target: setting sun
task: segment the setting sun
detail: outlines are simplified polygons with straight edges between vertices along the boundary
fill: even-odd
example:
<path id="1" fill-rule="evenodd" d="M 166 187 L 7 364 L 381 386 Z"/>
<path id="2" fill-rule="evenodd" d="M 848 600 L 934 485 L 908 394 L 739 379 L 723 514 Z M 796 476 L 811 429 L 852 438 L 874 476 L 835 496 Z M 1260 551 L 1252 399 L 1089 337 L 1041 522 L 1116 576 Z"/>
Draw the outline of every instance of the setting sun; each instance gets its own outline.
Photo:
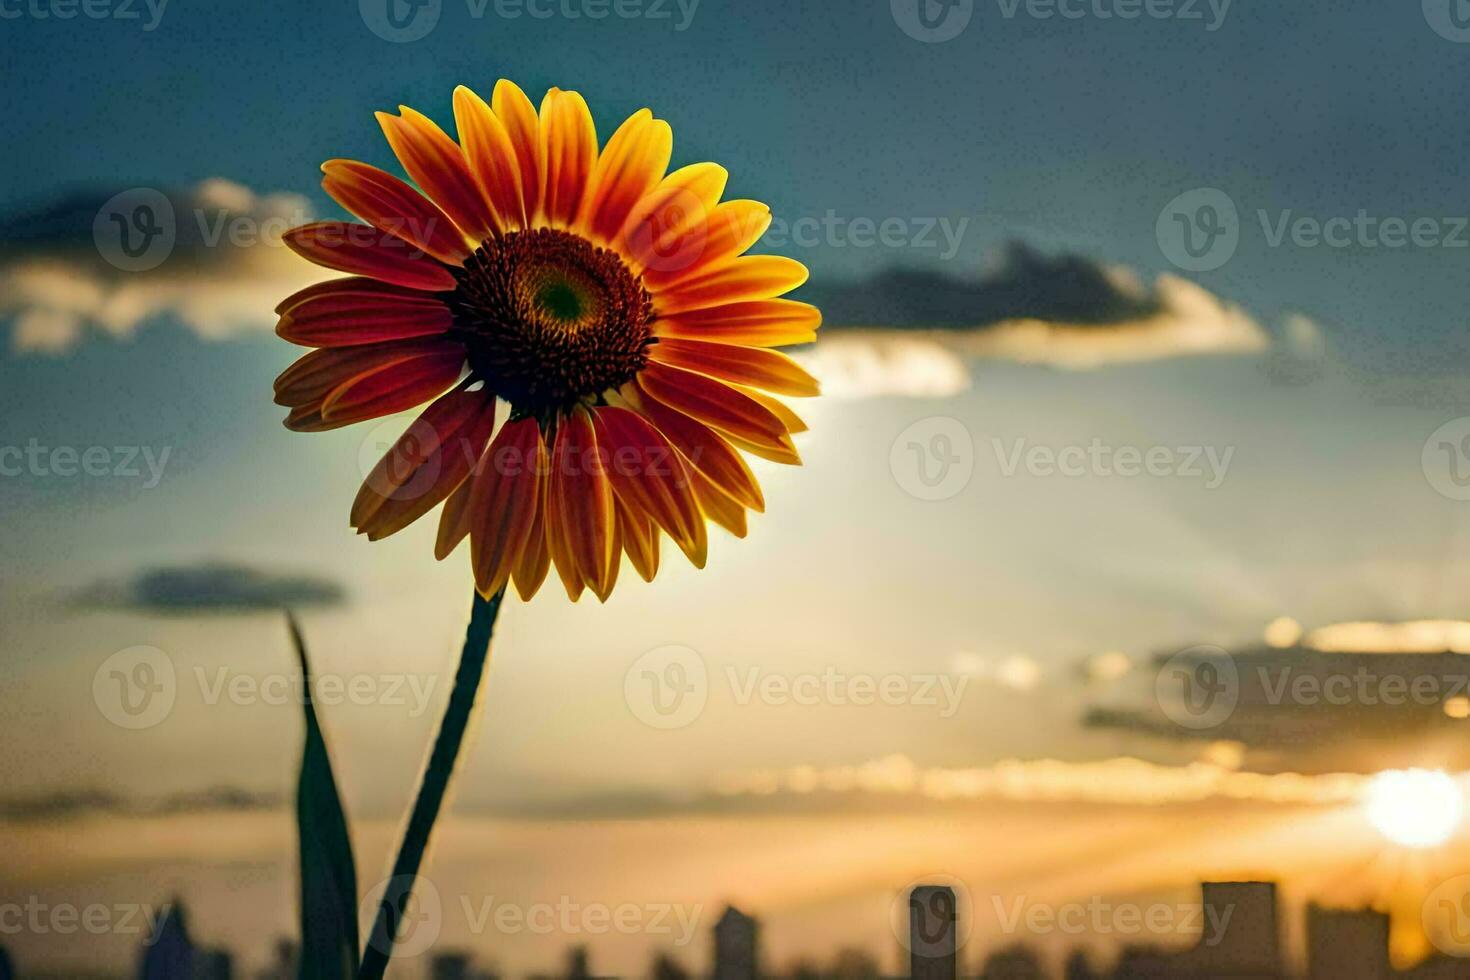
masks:
<path id="1" fill-rule="evenodd" d="M 1373 778 L 1366 790 L 1364 804 L 1369 822 L 1389 841 L 1403 846 L 1421 848 L 1438 846 L 1448 840 L 1459 826 L 1464 816 L 1464 796 L 1457 782 L 1444 772 L 1421 769 L 1383 771 Z"/>

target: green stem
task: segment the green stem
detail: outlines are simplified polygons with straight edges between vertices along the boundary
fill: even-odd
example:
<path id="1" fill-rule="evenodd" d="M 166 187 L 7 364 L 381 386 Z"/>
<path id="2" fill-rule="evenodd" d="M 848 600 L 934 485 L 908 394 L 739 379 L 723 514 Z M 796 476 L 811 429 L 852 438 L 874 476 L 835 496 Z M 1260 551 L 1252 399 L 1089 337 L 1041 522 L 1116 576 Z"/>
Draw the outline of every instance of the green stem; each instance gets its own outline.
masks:
<path id="1" fill-rule="evenodd" d="M 504 588 L 487 600 L 476 592 L 457 673 L 441 725 L 425 768 L 394 866 L 384 891 L 357 976 L 359 980 L 382 980 L 435 822 L 439 814 L 473 710 L 487 661 L 493 629 L 505 592 Z"/>

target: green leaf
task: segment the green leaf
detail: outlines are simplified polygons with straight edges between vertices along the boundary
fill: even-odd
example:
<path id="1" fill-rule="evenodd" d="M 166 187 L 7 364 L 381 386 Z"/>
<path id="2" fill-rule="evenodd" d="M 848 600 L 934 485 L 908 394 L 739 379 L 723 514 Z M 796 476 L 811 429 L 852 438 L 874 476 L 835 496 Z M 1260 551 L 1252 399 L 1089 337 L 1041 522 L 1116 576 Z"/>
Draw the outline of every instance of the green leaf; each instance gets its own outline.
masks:
<path id="1" fill-rule="evenodd" d="M 302 633 L 293 615 L 287 613 L 288 623 L 302 671 L 304 696 L 305 735 L 297 795 L 297 820 L 300 861 L 301 948 L 298 977 L 302 980 L 350 980 L 356 975 L 359 959 L 356 873 L 346 817 L 334 778 L 328 751 L 312 702 L 311 672 Z"/>

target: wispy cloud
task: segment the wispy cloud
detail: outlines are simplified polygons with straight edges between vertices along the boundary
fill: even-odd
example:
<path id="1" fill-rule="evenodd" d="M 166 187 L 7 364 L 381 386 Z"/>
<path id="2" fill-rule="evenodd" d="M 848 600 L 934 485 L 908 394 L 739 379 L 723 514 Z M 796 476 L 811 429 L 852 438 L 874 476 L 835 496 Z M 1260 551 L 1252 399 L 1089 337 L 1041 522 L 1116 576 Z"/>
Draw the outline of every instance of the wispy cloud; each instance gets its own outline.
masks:
<path id="1" fill-rule="evenodd" d="M 335 606 L 345 599 L 345 590 L 335 581 L 316 576 L 222 563 L 204 563 L 196 565 L 144 569 L 119 579 L 100 580 L 81 589 L 70 597 L 71 603 L 78 608 L 115 609 L 163 613 L 220 612 L 247 612 L 311 606 Z"/>

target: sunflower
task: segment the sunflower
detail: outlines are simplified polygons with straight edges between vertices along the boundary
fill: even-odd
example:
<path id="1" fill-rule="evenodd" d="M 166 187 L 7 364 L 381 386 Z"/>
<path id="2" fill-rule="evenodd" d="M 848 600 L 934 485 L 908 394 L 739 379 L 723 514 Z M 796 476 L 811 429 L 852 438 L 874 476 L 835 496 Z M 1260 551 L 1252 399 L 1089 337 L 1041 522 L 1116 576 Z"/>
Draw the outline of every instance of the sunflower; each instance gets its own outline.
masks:
<path id="1" fill-rule="evenodd" d="M 764 496 L 741 452 L 788 464 L 801 462 L 791 436 L 806 427 L 775 395 L 815 396 L 816 380 L 774 347 L 814 341 L 821 313 L 809 304 L 779 298 L 806 280 L 806 267 L 786 257 L 744 254 L 770 226 L 770 209 L 749 199 L 721 201 L 728 173 L 706 162 L 670 171 L 671 127 L 644 108 L 626 120 L 599 151 L 593 118 L 580 94 L 552 88 L 537 110 L 517 85 L 501 79 L 489 104 L 463 85 L 452 97 L 458 142 L 411 108 L 376 117 L 412 185 L 372 165 L 340 158 L 323 163 L 325 192 L 365 224 L 322 220 L 286 233 L 287 246 L 316 264 L 350 275 L 301 289 L 277 306 L 279 336 L 312 349 L 277 378 L 275 392 L 293 431 L 323 431 L 428 405 L 369 474 L 351 509 L 351 526 L 374 540 L 393 534 L 443 503 L 435 551 L 442 560 L 468 535 L 476 588 L 489 597 L 511 582 L 524 600 L 536 593 L 553 565 L 573 601 L 587 588 L 604 601 L 615 585 L 623 554 L 645 581 L 658 571 L 661 536 L 668 535 L 696 567 L 706 564 L 709 521 L 743 538 L 748 510 L 763 511 Z"/>

